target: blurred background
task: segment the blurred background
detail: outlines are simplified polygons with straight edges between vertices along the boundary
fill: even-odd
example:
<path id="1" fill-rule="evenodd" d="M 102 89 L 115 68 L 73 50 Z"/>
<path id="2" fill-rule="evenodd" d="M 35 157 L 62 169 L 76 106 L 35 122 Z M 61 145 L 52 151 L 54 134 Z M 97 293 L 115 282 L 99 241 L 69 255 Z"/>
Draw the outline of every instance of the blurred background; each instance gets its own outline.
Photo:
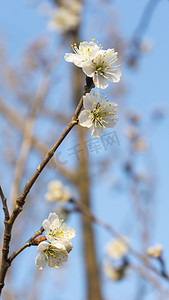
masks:
<path id="1" fill-rule="evenodd" d="M 17 256 L 7 274 L 5 287 L 1 298 L 7 300 L 128 300 L 140 300 L 169 299 L 169 239 L 168 235 L 169 189 L 169 149 L 168 120 L 169 108 L 168 98 L 169 92 L 168 76 L 169 64 L 168 52 L 169 46 L 169 2 L 165 0 L 120 1 L 106 0 L 58 0 L 53 1 L 33 0 L 7 0 L 0 3 L 0 144 L 1 149 L 0 162 L 0 183 L 12 211 L 16 199 L 34 172 L 44 156 L 58 138 L 73 115 L 76 106 L 83 93 L 85 82 L 85 76 L 81 69 L 64 60 L 65 53 L 72 52 L 71 44 L 97 39 L 104 49 L 113 48 L 119 53 L 118 60 L 121 65 L 122 76 L 120 83 L 110 83 L 108 88 L 102 92 L 112 101 L 119 105 L 118 113 L 119 121 L 115 128 L 111 128 L 99 139 L 91 136 L 91 131 L 79 126 L 74 127 L 56 152 L 54 158 L 43 171 L 30 192 L 23 210 L 15 224 L 11 243 L 10 254 L 17 249 L 39 229 L 43 221 L 50 212 L 55 212 L 66 220 L 66 225 L 75 228 L 76 236 L 72 242 L 74 247 L 69 256 L 69 261 L 57 270 L 46 267 L 42 272 L 35 267 L 36 247 L 30 247 Z M 49 201 L 45 195 L 48 191 L 49 182 L 59 180 L 62 185 L 69 188 L 70 197 L 75 201 Z M 127 240 L 131 248 L 122 255 L 106 250 L 110 242 L 117 237 L 116 232 Z M 146 250 L 156 244 L 160 244 L 163 250 L 158 257 L 147 257 Z M 1 208 L 0 215 L 0 231 L 3 235 L 3 212 Z M 138 259 L 138 253 L 143 256 Z"/>

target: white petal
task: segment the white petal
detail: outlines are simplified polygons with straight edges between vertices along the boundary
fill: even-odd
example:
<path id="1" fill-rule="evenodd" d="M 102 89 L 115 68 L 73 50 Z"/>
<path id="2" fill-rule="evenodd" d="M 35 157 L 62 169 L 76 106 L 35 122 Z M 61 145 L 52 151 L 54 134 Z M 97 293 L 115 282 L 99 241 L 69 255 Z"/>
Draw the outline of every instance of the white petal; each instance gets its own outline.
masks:
<path id="1" fill-rule="evenodd" d="M 92 94 L 87 93 L 84 97 L 83 95 L 83 103 L 84 109 L 88 111 L 92 111 L 95 107 L 98 101 L 98 94 L 96 93 L 95 95 L 94 91 Z M 96 104 L 93 103 L 95 102 Z"/>
<path id="2" fill-rule="evenodd" d="M 107 79 L 101 75 L 99 73 L 98 76 L 95 74 L 94 75 L 93 80 L 96 87 L 99 88 L 104 89 L 108 87 L 108 79 Z"/>
<path id="3" fill-rule="evenodd" d="M 48 261 L 48 266 L 52 268 L 58 268 L 61 264 L 62 266 L 62 262 L 58 260 L 58 257 L 49 256 Z"/>
<path id="4" fill-rule="evenodd" d="M 67 62 L 74 62 L 75 58 L 75 54 L 71 53 L 66 53 L 64 57 Z"/>
<path id="5" fill-rule="evenodd" d="M 40 243 L 39 244 L 37 248 L 38 253 L 39 252 L 43 252 L 49 245 L 49 243 L 45 241 L 44 241 Z"/>
<path id="6" fill-rule="evenodd" d="M 50 192 L 46 193 L 45 196 L 46 200 L 50 201 L 53 202 L 51 201 L 56 201 L 56 197 L 54 197 L 54 195 Z"/>
<path id="7" fill-rule="evenodd" d="M 101 129 L 98 125 L 97 127 L 93 125 L 92 131 L 91 135 L 99 138 L 101 135 L 100 133 Z"/>
<path id="8" fill-rule="evenodd" d="M 117 68 L 115 71 L 114 69 L 112 70 L 109 69 L 109 73 L 111 74 L 106 73 L 106 78 L 107 76 L 109 81 L 110 80 L 112 82 L 119 82 L 120 80 L 121 75 L 122 75 L 121 71 Z"/>
<path id="9" fill-rule="evenodd" d="M 82 68 L 83 72 L 89 77 L 92 77 L 93 76 L 95 71 L 95 67 L 91 65 L 90 66 L 90 61 L 86 61 L 88 62 L 84 62 Z"/>
<path id="10" fill-rule="evenodd" d="M 77 56 L 75 60 L 74 58 L 74 64 L 78 67 L 82 67 L 83 66 L 83 62 L 81 57 L 79 56 Z"/>
<path id="11" fill-rule="evenodd" d="M 71 242 L 67 239 L 62 239 L 60 243 L 56 242 L 56 241 L 51 244 L 58 249 L 60 249 L 63 253 L 63 251 L 67 251 L 68 253 L 72 250 L 73 246 Z"/>
<path id="12" fill-rule="evenodd" d="M 49 220 L 45 219 L 42 224 L 42 226 L 45 230 L 49 230 L 48 229 L 50 225 L 50 224 Z"/>
<path id="13" fill-rule="evenodd" d="M 67 62 L 71 62 L 75 64 L 76 66 L 81 67 L 82 67 L 83 64 L 82 59 L 80 56 L 81 55 L 70 53 L 66 53 L 64 57 Z"/>
<path id="14" fill-rule="evenodd" d="M 104 111 L 107 112 L 109 112 L 114 113 L 115 111 L 119 106 L 115 103 L 111 102 L 107 102 L 103 101 L 104 102 L 100 102 L 100 106 L 102 107 L 103 106 L 104 107 Z"/>
<path id="15" fill-rule="evenodd" d="M 35 265 L 39 268 L 39 270 L 45 269 L 44 268 L 46 264 L 46 259 L 44 254 L 40 254 L 36 257 L 35 261 Z"/>
<path id="16" fill-rule="evenodd" d="M 55 256 L 55 257 L 50 255 L 48 261 L 48 266 L 52 268 L 59 268 L 57 267 L 62 265 L 62 262 L 67 262 L 68 258 L 68 255 L 66 251 L 56 251 Z"/>
<path id="17" fill-rule="evenodd" d="M 83 51 L 84 48 L 87 48 L 89 43 L 86 41 L 84 41 L 80 43 L 79 48 L 80 51 Z"/>
<path id="18" fill-rule="evenodd" d="M 52 243 L 52 245 L 58 249 L 63 250 L 64 250 L 65 252 L 66 248 L 64 244 L 62 240 L 62 242 L 58 242 L 54 240 Z M 66 243 L 66 242 L 65 241 L 65 243 Z"/>
<path id="19" fill-rule="evenodd" d="M 91 122 L 92 118 L 92 114 L 88 111 L 84 110 L 80 113 L 78 120 L 79 118 L 79 123 L 81 126 L 90 128 L 92 125 L 92 120 Z"/>
<path id="20" fill-rule="evenodd" d="M 114 117 L 111 119 L 106 120 L 107 123 L 107 121 L 111 124 L 104 123 L 104 126 L 110 128 L 114 128 L 112 127 L 116 126 L 117 123 L 119 119 L 120 118 Z"/>
<path id="21" fill-rule="evenodd" d="M 61 189 L 63 185 L 62 185 L 61 181 L 57 180 L 55 180 L 51 181 L 48 185 L 48 189 L 51 190 L 55 190 L 57 187 L 57 189 Z"/>
<path id="22" fill-rule="evenodd" d="M 64 245 L 66 248 L 66 250 L 68 253 L 72 250 L 73 246 L 71 242 L 67 242 L 69 243 L 65 243 Z"/>
<path id="23" fill-rule="evenodd" d="M 57 213 L 50 213 L 48 218 L 49 222 L 53 222 L 55 220 L 59 221 L 59 219 L 57 215 L 55 214 Z"/>
<path id="24" fill-rule="evenodd" d="M 53 243 L 57 241 L 56 240 L 51 234 L 50 229 L 48 232 L 45 232 L 45 235 L 49 242 L 53 244 Z"/>
<path id="25" fill-rule="evenodd" d="M 63 230 L 64 234 L 64 238 L 69 239 L 71 239 L 75 237 L 76 236 L 75 231 L 75 230 L 69 227 L 65 227 Z"/>

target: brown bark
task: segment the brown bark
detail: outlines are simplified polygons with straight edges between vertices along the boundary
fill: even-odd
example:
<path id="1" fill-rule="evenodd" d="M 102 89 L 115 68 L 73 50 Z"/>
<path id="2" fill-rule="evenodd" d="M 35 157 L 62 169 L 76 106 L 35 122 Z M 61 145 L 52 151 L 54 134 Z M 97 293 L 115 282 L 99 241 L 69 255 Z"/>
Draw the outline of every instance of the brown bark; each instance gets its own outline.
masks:
<path id="1" fill-rule="evenodd" d="M 86 266 L 87 278 L 87 300 L 103 300 L 101 292 L 101 286 L 100 282 L 99 269 L 97 263 L 95 240 L 92 224 L 90 219 L 84 214 L 82 214 L 82 220 L 84 251 L 85 262 Z M 80 199 L 81 201 L 89 210 L 91 205 L 90 192 L 90 181 L 88 171 L 88 160 L 85 151 L 81 151 L 79 157 L 79 186 L 78 184 Z M 78 128 L 78 133 L 80 148 L 84 148 L 85 137 L 85 133 L 83 128 Z"/>

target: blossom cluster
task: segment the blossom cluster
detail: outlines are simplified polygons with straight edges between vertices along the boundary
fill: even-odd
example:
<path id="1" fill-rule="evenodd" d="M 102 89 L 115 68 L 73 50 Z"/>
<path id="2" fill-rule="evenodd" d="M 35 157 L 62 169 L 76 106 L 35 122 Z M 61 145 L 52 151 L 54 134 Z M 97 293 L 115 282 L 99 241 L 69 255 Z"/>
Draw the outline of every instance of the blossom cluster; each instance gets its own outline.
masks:
<path id="1" fill-rule="evenodd" d="M 52 180 L 48 185 L 48 191 L 45 195 L 46 199 L 51 202 L 59 201 L 63 202 L 67 202 L 71 197 L 71 196 L 70 192 L 68 188 L 63 186 L 62 182 L 58 180 Z"/>
<path id="2" fill-rule="evenodd" d="M 78 49 L 76 44 L 72 45 L 73 53 L 65 53 L 65 61 L 74 63 L 78 67 L 82 68 L 83 72 L 89 77 L 93 79 L 94 85 L 98 88 L 104 89 L 108 87 L 108 81 L 115 82 L 119 82 L 121 76 L 120 65 L 116 65 L 117 59 L 117 52 L 113 49 L 103 50 L 100 44 L 96 43 L 92 40 L 91 42 L 81 42 Z M 98 91 L 95 93 L 94 91 L 92 94 L 88 93 L 83 97 L 83 102 L 84 110 L 80 113 L 79 118 L 79 124 L 84 127 L 92 128 L 91 136 L 100 137 L 101 133 L 104 133 L 106 127 L 113 128 L 117 123 L 118 119 L 115 115 L 118 107 L 118 105 L 114 103 L 108 102 L 107 98 L 99 95 Z"/>
<path id="3" fill-rule="evenodd" d="M 105 259 L 103 263 L 103 269 L 105 274 L 110 280 L 117 281 L 121 280 L 125 276 L 126 270 L 128 266 L 128 262 L 127 258 L 128 248 L 127 244 L 124 240 L 124 239 L 117 238 L 117 239 L 110 241 L 106 247 L 106 251 L 108 258 Z M 116 268 L 114 265 L 115 262 L 116 264 Z M 114 263 L 112 263 L 112 259 L 113 261 Z"/>
<path id="4" fill-rule="evenodd" d="M 73 246 L 71 242 L 70 241 L 74 236 L 75 238 L 75 233 L 74 229 L 67 227 L 65 227 L 65 223 L 63 223 L 63 220 L 59 220 L 58 216 L 54 213 L 50 213 L 48 219 L 44 220 L 42 225 L 45 231 L 45 234 L 47 241 L 40 242 L 37 248 L 37 250 L 39 253 L 35 261 L 36 266 L 41 270 L 45 267 L 46 263 L 48 263 L 48 266 L 52 268 L 57 268 L 62 265 L 63 262 L 67 262 L 68 258 L 68 253 L 72 250 Z"/>
<path id="5" fill-rule="evenodd" d="M 65 1 L 67 0 L 62 0 L 60 6 L 56 8 L 51 10 L 50 19 L 49 23 L 48 24 L 48 28 L 53 31 L 57 31 L 63 34 L 72 30 L 76 29 L 80 22 L 80 13 L 82 9 L 82 5 L 77 0 Z"/>
<path id="6" fill-rule="evenodd" d="M 108 80 L 114 82 L 120 82 L 121 73 L 120 68 L 119 70 L 120 65 L 116 65 L 117 57 L 117 52 L 113 49 L 102 50 L 102 47 L 93 41 L 91 42 L 81 42 L 78 50 L 77 44 L 72 45 L 72 50 L 73 48 L 74 53 L 65 53 L 65 60 L 73 63 L 77 66 L 82 68 L 83 72 L 89 77 L 92 77 L 95 85 L 98 88 L 104 89 L 108 87 Z"/>
<path id="7" fill-rule="evenodd" d="M 157 244 L 153 246 L 148 248 L 146 252 L 148 253 L 146 254 L 150 257 L 159 258 L 162 256 L 163 249 L 161 244 Z"/>

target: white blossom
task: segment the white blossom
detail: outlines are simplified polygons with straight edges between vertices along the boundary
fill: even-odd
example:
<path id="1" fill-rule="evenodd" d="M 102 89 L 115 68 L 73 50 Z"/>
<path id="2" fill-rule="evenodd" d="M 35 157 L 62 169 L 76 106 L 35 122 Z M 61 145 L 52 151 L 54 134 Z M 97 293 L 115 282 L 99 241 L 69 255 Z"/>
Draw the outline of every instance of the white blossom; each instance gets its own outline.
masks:
<path id="1" fill-rule="evenodd" d="M 119 54 L 113 49 L 109 49 L 107 50 L 100 50 L 96 52 L 95 57 L 89 60 L 84 64 L 83 64 L 82 68 L 84 72 L 88 77 L 92 77 L 94 83 L 97 88 L 105 89 L 108 85 L 108 80 L 112 81 L 113 82 L 120 82 L 121 72 L 118 67 L 121 65 L 116 65 L 117 58 L 117 54 Z"/>
<path id="2" fill-rule="evenodd" d="M 73 12 L 78 14 L 80 13 L 82 9 L 82 4 L 78 1 L 80 0 L 62 0 L 62 6 L 67 7 L 65 8 L 69 8 L 70 12 Z"/>
<path id="3" fill-rule="evenodd" d="M 67 262 L 68 258 L 68 254 L 66 250 L 60 249 L 53 243 L 47 242 L 48 241 L 43 241 L 38 245 L 37 250 L 39 253 L 35 260 L 35 263 L 37 267 L 41 270 L 45 267 L 46 263 L 48 263 L 48 266 L 52 268 L 57 268 L 62 265 L 63 262 Z"/>
<path id="4" fill-rule="evenodd" d="M 51 15 L 51 18 L 48 24 L 48 28 L 51 30 L 60 31 L 58 32 L 64 33 L 77 27 L 80 21 L 79 15 L 75 13 L 69 9 L 62 7 L 61 7 L 54 10 L 53 11 Z"/>
<path id="5" fill-rule="evenodd" d="M 82 67 L 83 71 L 88 77 L 92 77 L 96 87 L 104 89 L 108 86 L 108 80 L 115 82 L 120 82 L 121 73 L 120 68 L 119 70 L 120 65 L 116 65 L 117 57 L 117 52 L 113 49 L 102 50 L 102 48 L 100 44 L 94 42 L 94 38 L 91 42 L 81 42 L 78 49 L 76 44 L 72 45 L 74 53 L 65 53 L 65 60 L 73 63 L 78 67 Z"/>
<path id="6" fill-rule="evenodd" d="M 117 110 L 115 109 L 119 106 L 117 104 L 110 102 L 109 103 L 105 96 L 100 99 L 99 93 L 98 92 L 94 92 L 91 94 L 86 94 L 83 98 L 83 102 L 84 110 L 80 113 L 79 118 L 79 124 L 84 127 L 87 127 L 92 129 L 92 131 L 91 135 L 93 136 L 100 137 L 100 134 L 105 132 L 105 127 L 109 127 L 110 128 L 114 127 L 117 123 L 118 119 L 115 115 Z"/>
<path id="7" fill-rule="evenodd" d="M 65 225 L 65 223 L 63 223 L 63 220 L 59 220 L 58 216 L 54 213 L 50 213 L 48 219 L 46 219 L 44 220 L 42 225 L 45 230 L 45 235 L 46 237 L 51 243 L 55 243 L 55 245 L 58 249 L 65 250 L 69 253 L 72 248 L 73 247 L 70 241 L 73 237 L 75 237 L 75 230 L 69 227 L 64 227 Z"/>
<path id="8" fill-rule="evenodd" d="M 61 201 L 65 202 L 69 200 L 71 197 L 70 192 L 68 188 L 63 186 L 61 182 L 57 180 L 53 181 L 51 181 L 48 185 L 48 191 L 45 195 L 45 196 L 47 200 L 52 202 L 57 201 Z"/>
<path id="9" fill-rule="evenodd" d="M 114 240 L 110 242 L 109 242 L 106 248 L 106 252 L 109 256 L 110 258 L 115 259 L 119 259 L 124 257 L 128 251 L 128 247 L 126 242 L 125 244 L 125 241 L 119 238 L 118 238 Z"/>
<path id="10" fill-rule="evenodd" d="M 71 62 L 75 64 L 77 66 L 82 68 L 85 63 L 89 64 L 90 60 L 93 59 L 98 50 L 100 50 L 100 46 L 96 43 L 94 41 L 90 42 L 86 42 L 86 41 L 80 43 L 79 48 L 77 47 L 76 42 L 72 47 L 74 53 L 66 53 L 64 57 L 67 62 Z"/>
<path id="11" fill-rule="evenodd" d="M 120 269 L 118 269 L 114 268 L 109 260 L 105 260 L 103 263 L 103 270 L 105 274 L 110 280 L 114 281 L 118 281 L 123 278 L 124 274 L 123 269 L 118 268 Z"/>
<path id="12" fill-rule="evenodd" d="M 153 246 L 148 248 L 147 251 L 147 255 L 151 257 L 158 258 L 162 255 L 162 253 L 163 249 L 161 244 L 157 244 Z"/>

